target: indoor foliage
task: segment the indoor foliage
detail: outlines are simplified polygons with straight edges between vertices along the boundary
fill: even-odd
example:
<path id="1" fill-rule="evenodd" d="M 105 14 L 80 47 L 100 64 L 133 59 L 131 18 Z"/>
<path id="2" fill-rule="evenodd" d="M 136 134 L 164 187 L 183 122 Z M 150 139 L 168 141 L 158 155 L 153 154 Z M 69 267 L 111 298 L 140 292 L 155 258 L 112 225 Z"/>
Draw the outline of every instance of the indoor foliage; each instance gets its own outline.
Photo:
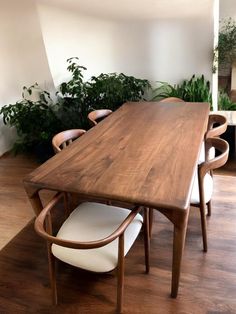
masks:
<path id="1" fill-rule="evenodd" d="M 165 82 L 159 82 L 160 84 L 154 91 L 155 97 L 154 95 L 153 100 L 159 100 L 163 98 L 172 97 L 177 97 L 182 99 L 188 102 L 211 102 L 210 82 L 205 79 L 203 75 L 199 77 L 197 77 L 193 75 L 190 80 L 185 80 L 179 84 L 172 85 Z"/>
<path id="2" fill-rule="evenodd" d="M 232 102 L 229 97 L 228 94 L 223 91 L 221 91 L 219 92 L 218 101 L 218 110 L 236 110 L 236 103 Z"/>
<path id="3" fill-rule="evenodd" d="M 218 57 L 219 63 L 229 63 L 231 64 L 236 58 L 236 21 L 231 18 L 227 18 L 220 21 L 220 30 L 219 34 L 218 51 Z"/>
<path id="4" fill-rule="evenodd" d="M 78 58 L 71 58 L 67 60 L 68 64 L 67 68 L 71 75 L 71 79 L 67 82 L 63 82 L 59 87 L 57 94 L 57 102 L 53 103 L 49 93 L 46 91 L 41 90 L 38 101 L 34 101 L 30 100 L 25 97 L 26 91 L 30 96 L 34 88 L 39 89 L 37 83 L 29 88 L 23 87 L 23 99 L 13 104 L 5 105 L 0 110 L 0 114 L 2 114 L 4 123 L 11 127 L 15 127 L 17 131 L 18 137 L 14 147 L 15 152 L 21 151 L 34 150 L 40 146 L 44 145 L 43 151 L 47 147 L 51 147 L 51 140 L 54 134 L 66 129 L 77 128 L 88 129 L 89 127 L 87 116 L 92 109 L 108 108 L 114 111 L 126 101 L 136 101 L 144 99 L 145 90 L 150 87 L 150 83 L 146 80 L 138 79 L 132 76 L 127 76 L 122 73 L 101 74 L 97 77 L 92 77 L 90 81 L 86 82 L 83 77 L 83 72 L 86 68 L 78 64 Z M 45 158 L 50 156 L 51 151 Z M 39 159 L 44 160 L 44 158 Z"/>
<path id="5" fill-rule="evenodd" d="M 22 99 L 14 104 L 5 105 L 1 108 L 0 112 L 3 116 L 3 123 L 11 127 L 15 127 L 17 132 L 18 138 L 14 146 L 14 152 L 22 151 L 26 151 L 34 149 L 39 149 L 43 144 L 49 145 L 50 142 L 53 135 L 61 130 L 61 124 L 55 112 L 55 108 L 49 93 L 46 91 L 40 90 L 39 95 L 39 99 L 35 101 L 28 99 L 25 95 L 31 95 L 33 90 L 35 89 L 39 90 L 38 84 L 35 84 L 28 88 L 23 86 Z"/>
<path id="6" fill-rule="evenodd" d="M 87 82 L 87 102 L 91 109 L 98 109 L 102 108 L 114 110 L 118 109 L 121 105 L 127 101 L 138 101 L 144 98 L 144 92 L 149 88 L 151 88 L 149 81 L 142 79 L 138 79 L 132 76 L 127 76 L 122 73 L 118 74 L 116 73 L 105 74 L 101 73 L 98 77 L 93 76 L 89 82 Z"/>

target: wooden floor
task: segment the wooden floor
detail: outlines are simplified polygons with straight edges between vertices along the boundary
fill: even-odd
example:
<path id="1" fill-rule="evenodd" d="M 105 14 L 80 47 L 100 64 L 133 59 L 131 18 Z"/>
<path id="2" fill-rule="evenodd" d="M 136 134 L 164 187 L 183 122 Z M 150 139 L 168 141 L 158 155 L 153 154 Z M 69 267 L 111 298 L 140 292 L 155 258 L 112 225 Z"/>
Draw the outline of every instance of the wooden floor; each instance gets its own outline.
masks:
<path id="1" fill-rule="evenodd" d="M 33 217 L 33 212 L 30 204 L 27 199 L 26 194 L 23 187 L 22 181 L 23 177 L 38 165 L 32 157 L 21 155 L 15 156 L 7 154 L 0 158 L 0 228 L 1 232 L 0 243 L 0 249 L 20 231 Z"/>
<path id="2" fill-rule="evenodd" d="M 199 214 L 197 209 L 192 208 L 189 223 L 183 260 L 179 294 L 177 299 L 170 299 L 172 240 L 172 227 L 168 220 L 156 211 L 155 216 L 154 232 L 151 244 L 151 268 L 149 276 L 144 273 L 143 243 L 141 235 L 126 258 L 124 313 L 161 314 L 225 314 L 236 313 L 236 177 L 229 175 L 215 175 L 215 180 L 212 215 L 208 222 L 208 235 L 209 249 L 208 253 L 202 253 L 202 247 Z M 114 274 L 98 275 L 87 273 L 60 263 L 58 265 L 58 285 L 59 303 L 57 307 L 51 305 L 50 289 L 48 281 L 47 262 L 45 244 L 35 233 L 33 227 L 33 222 L 29 222 L 27 226 L 12 239 L 0 252 L 0 314 L 25 313 L 59 314 L 88 313 L 115 313 L 116 295 L 116 282 Z M 33 160 L 23 157 L 11 158 L 7 157 L 0 159 L 1 182 L 1 225 L 1 236 L 9 240 L 12 236 L 11 230 L 17 233 L 25 223 L 31 220 L 33 214 L 23 189 L 21 182 L 22 177 L 37 165 Z"/>

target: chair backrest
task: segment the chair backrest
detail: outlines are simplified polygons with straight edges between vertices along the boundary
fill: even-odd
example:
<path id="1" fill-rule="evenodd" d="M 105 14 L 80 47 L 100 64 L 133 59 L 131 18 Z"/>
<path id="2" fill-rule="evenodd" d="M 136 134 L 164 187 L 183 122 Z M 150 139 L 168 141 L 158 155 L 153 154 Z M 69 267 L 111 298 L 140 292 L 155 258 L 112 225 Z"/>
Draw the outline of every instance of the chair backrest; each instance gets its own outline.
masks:
<path id="1" fill-rule="evenodd" d="M 60 151 L 71 143 L 72 143 L 72 141 L 83 135 L 86 131 L 82 129 L 69 129 L 71 130 L 66 130 L 59 133 L 54 136 L 52 140 L 52 145 L 55 153 L 61 152 Z"/>
<path id="2" fill-rule="evenodd" d="M 202 162 L 198 167 L 199 167 L 199 171 L 200 179 L 202 179 L 205 175 L 205 174 L 211 170 L 213 170 L 219 168 L 224 165 L 227 161 L 229 153 L 229 143 L 222 139 L 217 137 L 212 137 L 214 138 L 208 138 L 205 140 L 206 154 L 206 161 Z M 219 155 L 218 156 L 211 159 L 209 159 L 209 153 L 212 147 L 218 151 Z"/>
<path id="3" fill-rule="evenodd" d="M 208 125 L 207 129 L 206 138 L 209 138 L 218 136 L 222 134 L 226 131 L 227 127 L 227 120 L 225 116 L 218 114 L 210 114 L 209 117 L 208 121 Z"/>
<path id="4" fill-rule="evenodd" d="M 112 110 L 106 109 L 98 109 L 93 111 L 88 114 L 88 118 L 90 122 L 91 125 L 93 126 L 97 125 L 97 123 L 112 113 Z"/>
<path id="5" fill-rule="evenodd" d="M 159 101 L 162 102 L 171 102 L 169 103 L 174 102 L 184 102 L 184 100 L 180 98 L 174 97 L 169 97 L 165 98 Z"/>

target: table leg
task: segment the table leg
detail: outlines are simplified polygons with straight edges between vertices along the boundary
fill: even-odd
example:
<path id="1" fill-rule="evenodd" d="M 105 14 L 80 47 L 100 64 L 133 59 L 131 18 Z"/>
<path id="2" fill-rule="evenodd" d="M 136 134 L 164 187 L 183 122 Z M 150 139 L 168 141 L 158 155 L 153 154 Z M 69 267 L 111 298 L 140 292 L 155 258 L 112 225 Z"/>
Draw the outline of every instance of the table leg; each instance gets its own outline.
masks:
<path id="1" fill-rule="evenodd" d="M 43 206 L 41 200 L 39 196 L 39 190 L 34 188 L 33 188 L 25 183 L 24 186 L 30 202 L 34 211 L 36 216 L 40 213 L 43 208 Z"/>
<path id="2" fill-rule="evenodd" d="M 188 214 L 183 218 L 185 218 L 183 222 L 182 226 L 178 226 L 174 225 L 174 229 L 173 250 L 172 271 L 172 280 L 171 293 L 171 297 L 175 298 L 177 297 L 179 284 L 180 276 L 181 264 L 185 241 L 187 226 Z"/>
<path id="3" fill-rule="evenodd" d="M 170 210 L 164 209 L 158 209 L 158 212 L 159 211 L 163 214 L 173 223 L 174 227 L 173 247 L 172 268 L 172 278 L 171 293 L 171 297 L 175 298 L 177 297 L 180 277 L 181 264 L 184 247 L 187 227 L 189 212 L 190 208 L 189 208 L 185 210 L 187 211 L 179 211 L 168 209 Z"/>

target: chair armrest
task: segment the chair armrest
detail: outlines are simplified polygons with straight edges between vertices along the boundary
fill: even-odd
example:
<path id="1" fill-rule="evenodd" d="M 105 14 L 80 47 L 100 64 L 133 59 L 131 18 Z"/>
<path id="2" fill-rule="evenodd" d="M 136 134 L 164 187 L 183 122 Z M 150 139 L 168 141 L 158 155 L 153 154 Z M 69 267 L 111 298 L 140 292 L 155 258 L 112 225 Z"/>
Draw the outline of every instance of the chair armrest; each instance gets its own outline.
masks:
<path id="1" fill-rule="evenodd" d="M 106 245 L 114 240 L 124 233 L 127 228 L 141 209 L 141 206 L 136 206 L 114 232 L 108 236 L 102 239 L 87 242 L 83 242 L 68 240 L 61 239 L 52 235 L 48 233 L 45 227 L 45 221 L 51 210 L 58 202 L 63 195 L 63 192 L 55 196 L 47 205 L 41 212 L 38 216 L 35 221 L 35 229 L 38 234 L 48 241 L 55 244 L 66 247 L 70 248 L 79 249 L 87 249 L 98 248 Z"/>
<path id="2" fill-rule="evenodd" d="M 209 138 L 221 135 L 222 134 L 226 131 L 227 127 L 227 121 L 226 117 L 223 116 L 218 114 L 210 114 L 209 117 L 207 130 L 208 130 L 206 134 L 206 138 Z M 218 126 L 214 127 L 215 122 L 216 123 L 219 124 Z"/>
<path id="3" fill-rule="evenodd" d="M 214 138 L 207 138 L 205 142 L 207 160 L 198 165 L 198 170 L 199 174 L 202 179 L 208 171 L 215 169 L 216 169 L 224 165 L 226 162 L 228 158 L 229 150 L 229 144 L 224 140 L 216 137 Z M 213 147 L 219 151 L 220 155 L 208 161 L 209 151 L 211 147 Z"/>

